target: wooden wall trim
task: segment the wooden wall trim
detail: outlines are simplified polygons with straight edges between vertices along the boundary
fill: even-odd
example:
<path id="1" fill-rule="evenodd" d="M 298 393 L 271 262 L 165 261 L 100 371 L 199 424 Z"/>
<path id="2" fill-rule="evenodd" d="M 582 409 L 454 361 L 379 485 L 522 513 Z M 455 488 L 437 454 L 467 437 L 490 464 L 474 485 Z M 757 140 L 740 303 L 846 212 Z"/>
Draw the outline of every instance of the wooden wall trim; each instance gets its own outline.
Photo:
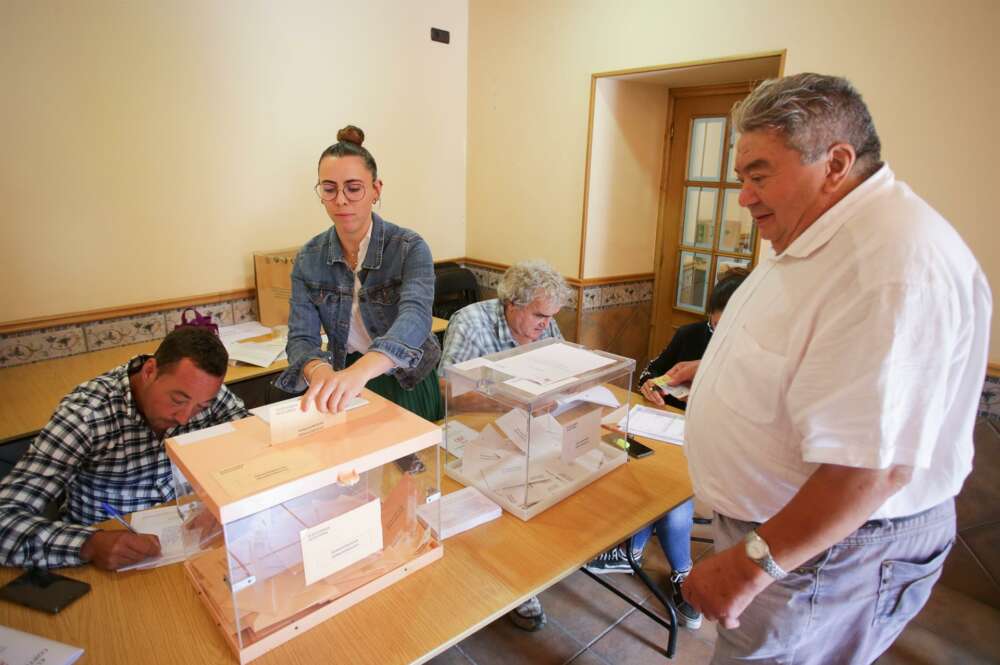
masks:
<path id="1" fill-rule="evenodd" d="M 580 280 L 580 286 L 596 286 L 623 283 L 637 281 L 653 280 L 655 273 L 650 272 L 644 273 L 622 275 L 602 277 L 593 277 Z"/>
<path id="2" fill-rule="evenodd" d="M 989 361 L 987 368 L 987 375 L 1000 378 L 1000 361 Z"/>
<path id="3" fill-rule="evenodd" d="M 169 299 L 63 314 L 0 323 L 0 334 L 8 334 L 32 330 L 118 318 L 182 307 L 209 304 L 235 299 L 255 297 L 256 291 L 252 288 L 236 290 Z"/>

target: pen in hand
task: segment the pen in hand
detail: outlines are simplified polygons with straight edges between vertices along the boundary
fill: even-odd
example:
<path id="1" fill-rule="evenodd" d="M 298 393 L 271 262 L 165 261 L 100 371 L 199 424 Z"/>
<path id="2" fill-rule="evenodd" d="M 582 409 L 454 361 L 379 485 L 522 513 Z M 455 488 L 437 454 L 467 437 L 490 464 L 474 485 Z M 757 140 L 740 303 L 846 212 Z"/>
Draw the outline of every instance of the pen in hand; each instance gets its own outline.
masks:
<path id="1" fill-rule="evenodd" d="M 108 516 L 122 525 L 132 533 L 137 533 L 125 519 L 120 512 L 113 507 L 103 501 L 100 506 Z"/>

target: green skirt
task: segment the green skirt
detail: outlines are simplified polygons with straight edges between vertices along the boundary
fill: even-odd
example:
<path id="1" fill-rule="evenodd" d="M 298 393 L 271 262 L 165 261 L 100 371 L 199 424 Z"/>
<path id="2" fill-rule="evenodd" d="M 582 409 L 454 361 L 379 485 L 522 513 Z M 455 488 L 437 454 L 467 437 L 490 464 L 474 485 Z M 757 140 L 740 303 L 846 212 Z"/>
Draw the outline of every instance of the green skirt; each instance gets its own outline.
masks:
<path id="1" fill-rule="evenodd" d="M 437 421 L 444 418 L 444 406 L 439 385 L 438 375 L 435 368 L 419 383 L 411 390 L 407 390 L 401 387 L 396 379 L 391 375 L 383 374 L 371 380 L 366 384 L 366 388 L 421 417 L 430 421 Z M 359 353 L 350 353 L 345 360 L 348 367 L 363 356 Z"/>

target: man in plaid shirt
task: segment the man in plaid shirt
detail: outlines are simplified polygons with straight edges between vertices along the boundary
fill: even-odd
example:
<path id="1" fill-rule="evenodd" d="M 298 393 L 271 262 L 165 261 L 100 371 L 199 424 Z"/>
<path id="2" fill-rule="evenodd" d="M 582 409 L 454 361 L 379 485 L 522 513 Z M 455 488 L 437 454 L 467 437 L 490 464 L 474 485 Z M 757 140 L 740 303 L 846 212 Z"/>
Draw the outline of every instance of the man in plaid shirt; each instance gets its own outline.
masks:
<path id="1" fill-rule="evenodd" d="M 90 525 L 110 518 L 100 505 L 106 503 L 122 513 L 130 513 L 173 499 L 171 466 L 164 449 L 163 439 L 248 416 L 243 402 L 222 385 L 229 356 L 219 339 L 205 328 L 180 328 L 167 335 L 153 356 L 140 356 L 77 387 L 61 401 L 54 415 L 12 471 L 0 483 L 0 564 L 25 567 L 60 567 L 91 563 L 105 569 L 116 569 L 159 554 L 160 546 L 156 536 L 122 530 L 104 531 Z M 42 515 L 47 505 L 59 501 L 59 518 L 53 522 Z"/>
<path id="2" fill-rule="evenodd" d="M 544 261 L 523 261 L 510 267 L 504 274 L 497 287 L 497 298 L 471 304 L 454 313 L 449 321 L 445 336 L 440 367 L 441 372 L 448 366 L 493 353 L 515 348 L 520 345 L 548 338 L 563 338 L 554 318 L 569 297 L 569 290 L 561 275 Z"/>

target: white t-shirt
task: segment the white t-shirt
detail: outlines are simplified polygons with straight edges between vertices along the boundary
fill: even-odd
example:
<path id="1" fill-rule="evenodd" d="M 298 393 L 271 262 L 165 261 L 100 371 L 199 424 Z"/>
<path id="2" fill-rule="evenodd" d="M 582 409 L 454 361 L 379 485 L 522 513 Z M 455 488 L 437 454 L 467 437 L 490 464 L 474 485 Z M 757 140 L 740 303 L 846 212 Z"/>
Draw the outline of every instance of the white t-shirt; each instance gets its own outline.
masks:
<path id="1" fill-rule="evenodd" d="M 878 509 L 872 518 L 898 517 L 917 513 L 957 494 L 971 467 L 975 416 L 985 376 L 992 304 L 989 286 L 976 260 L 954 229 L 935 211 L 895 177 L 887 164 L 824 214 L 780 255 L 764 258 L 730 300 L 696 375 L 686 417 L 686 449 L 696 495 L 723 515 L 763 523 L 786 505 L 820 463 L 879 469 L 898 464 L 915 466 L 912 481 Z"/>
<path id="2" fill-rule="evenodd" d="M 361 286 L 359 274 L 366 256 L 371 237 L 373 224 L 371 224 L 365 236 L 360 242 L 356 267 L 354 271 L 354 284 L 350 326 L 347 343 L 347 353 L 358 352 L 363 354 L 367 352 L 372 342 L 361 315 L 358 296 Z"/>

